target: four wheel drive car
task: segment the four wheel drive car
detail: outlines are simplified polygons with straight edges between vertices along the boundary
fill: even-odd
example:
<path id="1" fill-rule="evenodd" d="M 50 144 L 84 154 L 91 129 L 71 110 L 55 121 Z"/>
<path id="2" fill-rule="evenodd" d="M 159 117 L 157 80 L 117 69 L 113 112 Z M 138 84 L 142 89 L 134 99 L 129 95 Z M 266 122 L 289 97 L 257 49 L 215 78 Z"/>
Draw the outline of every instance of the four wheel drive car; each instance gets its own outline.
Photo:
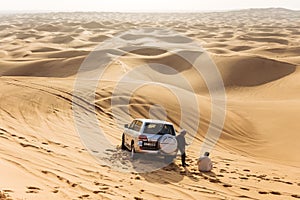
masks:
<path id="1" fill-rule="evenodd" d="M 177 143 L 175 130 L 173 124 L 169 122 L 159 120 L 145 119 L 136 119 L 128 126 L 126 123 L 124 132 L 122 136 L 122 149 L 127 149 L 131 151 L 131 157 L 134 158 L 136 153 L 143 153 L 156 154 L 165 156 L 165 157 L 168 162 L 173 160 L 176 157 L 178 149 L 177 148 Z"/>

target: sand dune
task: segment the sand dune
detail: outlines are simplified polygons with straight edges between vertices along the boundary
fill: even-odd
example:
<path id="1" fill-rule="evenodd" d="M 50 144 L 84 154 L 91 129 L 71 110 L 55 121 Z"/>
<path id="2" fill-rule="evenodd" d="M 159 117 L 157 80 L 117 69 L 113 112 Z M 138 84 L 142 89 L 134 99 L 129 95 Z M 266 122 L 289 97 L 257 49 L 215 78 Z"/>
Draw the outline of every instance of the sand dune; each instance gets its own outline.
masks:
<path id="1" fill-rule="evenodd" d="M 262 57 L 254 56 L 241 56 L 237 57 L 235 56 L 217 57 L 216 55 L 215 60 L 216 64 L 218 65 L 222 74 L 225 85 L 232 86 L 256 86 L 268 83 L 282 78 L 295 72 L 296 66 L 292 64 L 271 59 Z"/>
<path id="2" fill-rule="evenodd" d="M 0 199 L 137 199 L 264 199 L 299 199 L 300 178 L 299 136 L 300 126 L 298 122 L 300 110 L 299 80 L 300 52 L 299 22 L 300 12 L 281 9 L 252 9 L 240 11 L 207 13 L 155 14 L 135 13 L 53 13 L 1 15 L 0 28 L 0 142 Z M 200 103 L 200 126 L 194 139 L 187 151 L 189 167 L 185 169 L 180 166 L 180 158 L 168 166 L 150 173 L 124 173 L 114 169 L 119 167 L 124 169 L 132 167 L 128 152 L 120 150 L 120 142 L 122 131 L 114 119 L 112 103 L 115 99 L 129 98 L 121 94 L 112 95 L 119 79 L 137 65 L 146 65 L 145 69 L 128 75 L 133 80 L 165 81 L 187 97 L 195 97 Z M 196 163 L 212 114 L 211 108 L 212 100 L 204 80 L 187 61 L 179 56 L 164 49 L 146 48 L 135 50 L 131 47 L 109 50 L 110 55 L 124 54 L 121 58 L 111 63 L 97 89 L 95 102 L 78 101 L 86 116 L 91 113 L 90 104 L 95 103 L 97 118 L 101 127 L 115 147 L 105 150 L 106 156 L 101 158 L 109 162 L 114 166 L 102 165 L 95 159 L 100 153 L 95 149 L 86 149 L 76 130 L 72 105 L 73 97 L 74 84 L 79 67 L 91 51 L 102 42 L 130 29 L 137 29 L 146 27 L 149 32 L 164 27 L 178 31 L 182 36 L 174 35 L 164 36 L 159 30 L 152 35 L 151 39 L 170 43 L 175 45 L 186 44 L 193 40 L 200 42 L 217 65 L 224 82 L 227 97 L 226 120 L 223 128 L 218 124 L 213 124 L 214 130 L 222 129 L 222 134 L 216 146 L 211 153 L 215 169 L 210 173 L 201 173 L 197 170 Z M 169 90 L 156 85 L 138 88 L 130 98 L 129 109 L 132 117 L 150 117 L 151 107 L 157 103 L 165 108 L 169 122 L 173 122 L 178 130 L 181 115 L 180 104 Z M 127 34 L 121 37 L 129 42 L 148 41 L 146 33 L 140 34 Z M 185 87 L 176 81 L 179 75 L 189 80 L 191 88 Z M 149 65 L 151 63 L 160 63 L 174 68 L 176 72 Z M 97 66 L 87 72 L 92 76 Z M 166 81 L 156 77 L 169 77 Z M 181 54 L 192 52 L 181 50 Z M 125 109 L 126 105 L 122 105 L 119 110 Z M 188 117 L 195 116 L 192 111 Z M 158 117 L 163 113 L 156 112 Z"/>

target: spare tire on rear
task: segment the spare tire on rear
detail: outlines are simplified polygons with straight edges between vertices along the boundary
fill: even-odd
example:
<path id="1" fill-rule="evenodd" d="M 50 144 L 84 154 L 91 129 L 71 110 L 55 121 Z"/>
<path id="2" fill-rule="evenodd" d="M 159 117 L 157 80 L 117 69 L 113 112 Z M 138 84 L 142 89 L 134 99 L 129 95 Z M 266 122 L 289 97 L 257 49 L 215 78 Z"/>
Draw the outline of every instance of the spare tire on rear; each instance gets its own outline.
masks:
<path id="1" fill-rule="evenodd" d="M 174 154 L 172 153 L 177 152 L 177 142 L 176 137 L 168 134 L 166 134 L 161 137 L 160 136 L 159 143 L 159 147 L 162 153 L 167 154 Z"/>

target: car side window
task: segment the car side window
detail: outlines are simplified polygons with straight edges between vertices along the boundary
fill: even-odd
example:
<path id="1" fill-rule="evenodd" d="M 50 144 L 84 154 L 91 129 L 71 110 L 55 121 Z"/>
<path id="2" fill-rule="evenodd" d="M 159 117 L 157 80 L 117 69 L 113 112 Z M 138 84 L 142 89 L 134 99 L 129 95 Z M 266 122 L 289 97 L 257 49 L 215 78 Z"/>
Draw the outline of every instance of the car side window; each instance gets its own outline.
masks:
<path id="1" fill-rule="evenodd" d="M 135 122 L 133 130 L 138 131 L 141 129 L 142 123 L 141 121 L 136 121 L 136 124 Z"/>
<path id="2" fill-rule="evenodd" d="M 136 122 L 136 120 L 135 120 L 130 124 L 129 129 L 134 129 L 134 126 Z"/>

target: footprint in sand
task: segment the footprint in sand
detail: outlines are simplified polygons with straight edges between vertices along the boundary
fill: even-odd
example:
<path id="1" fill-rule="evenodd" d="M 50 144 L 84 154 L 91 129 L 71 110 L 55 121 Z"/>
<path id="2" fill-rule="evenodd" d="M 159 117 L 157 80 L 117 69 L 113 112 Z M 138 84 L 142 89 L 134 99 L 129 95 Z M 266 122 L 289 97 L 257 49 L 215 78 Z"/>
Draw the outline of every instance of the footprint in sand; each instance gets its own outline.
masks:
<path id="1" fill-rule="evenodd" d="M 25 192 L 28 193 L 38 193 L 41 189 L 37 187 L 33 186 L 28 186 L 27 189 L 29 189 Z"/>
<path id="2" fill-rule="evenodd" d="M 86 198 L 90 196 L 89 194 L 85 194 L 78 197 L 79 198 L 81 199 Z"/>
<path id="3" fill-rule="evenodd" d="M 268 192 L 264 191 L 260 191 L 257 193 L 262 194 L 268 194 Z"/>
<path id="4" fill-rule="evenodd" d="M 251 190 L 249 188 L 241 187 L 240 188 L 240 189 L 248 191 Z"/>
<path id="5" fill-rule="evenodd" d="M 268 176 L 264 174 L 262 175 L 257 176 L 257 178 L 264 179 L 266 178 L 264 177 Z"/>
<path id="6" fill-rule="evenodd" d="M 39 147 L 31 144 L 28 144 L 20 142 L 19 144 L 23 147 L 25 148 L 28 147 L 39 149 Z"/>
<path id="7" fill-rule="evenodd" d="M 102 186 L 104 187 L 100 187 L 99 189 L 104 190 L 108 190 L 110 188 L 107 186 Z"/>
<path id="8" fill-rule="evenodd" d="M 15 191 L 8 189 L 4 189 L 3 192 L 6 193 L 13 193 Z"/>
<path id="9" fill-rule="evenodd" d="M 232 185 L 228 184 L 223 184 L 223 187 L 229 188 L 227 187 L 232 187 Z"/>
<path id="10" fill-rule="evenodd" d="M 105 193 L 107 193 L 105 191 L 97 190 L 98 191 L 93 191 L 94 194 Z"/>
<path id="11" fill-rule="evenodd" d="M 94 181 L 94 184 L 98 186 L 99 184 L 100 186 L 100 183 L 96 181 Z"/>
<path id="12" fill-rule="evenodd" d="M 75 187 L 79 184 L 74 183 L 71 185 L 71 187 Z"/>
<path id="13" fill-rule="evenodd" d="M 293 194 L 292 196 L 291 194 L 292 197 L 300 199 L 300 195 Z"/>
<path id="14" fill-rule="evenodd" d="M 277 179 L 276 180 L 274 176 L 273 181 L 286 184 L 291 185 L 293 185 L 293 183 L 288 181 L 280 180 L 279 178 Z"/>
<path id="15" fill-rule="evenodd" d="M 220 183 L 222 182 L 218 179 L 209 178 L 209 181 L 213 183 Z"/>
<path id="16" fill-rule="evenodd" d="M 241 196 L 237 196 L 242 199 L 243 197 L 243 199 L 248 198 L 249 199 L 251 197 L 244 195 L 239 195 Z"/>
<path id="17" fill-rule="evenodd" d="M 270 193 L 274 195 L 281 195 L 281 193 L 276 191 L 271 191 Z"/>

